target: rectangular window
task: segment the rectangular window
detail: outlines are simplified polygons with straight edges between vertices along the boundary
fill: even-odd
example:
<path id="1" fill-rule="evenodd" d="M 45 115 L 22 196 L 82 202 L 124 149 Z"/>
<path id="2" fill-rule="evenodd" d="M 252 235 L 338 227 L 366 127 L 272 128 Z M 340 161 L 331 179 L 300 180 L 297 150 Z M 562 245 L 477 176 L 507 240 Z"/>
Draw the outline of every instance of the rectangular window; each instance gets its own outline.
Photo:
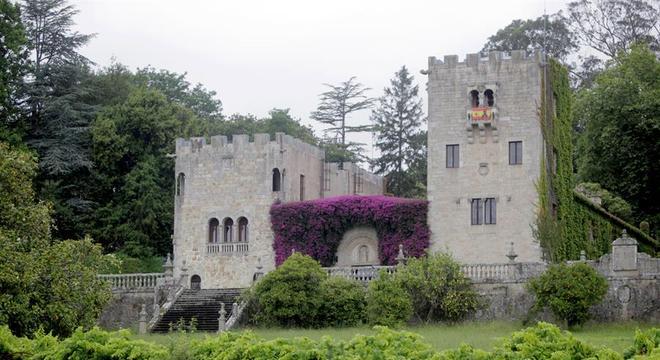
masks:
<path id="1" fill-rule="evenodd" d="M 496 202 L 494 198 L 488 198 L 484 199 L 484 224 L 496 224 Z"/>
<path id="2" fill-rule="evenodd" d="M 471 199 L 471 224 L 474 225 L 480 225 L 482 224 L 483 204 L 482 199 Z"/>
<path id="3" fill-rule="evenodd" d="M 457 144 L 453 144 L 451 145 L 447 145 L 446 148 L 446 167 L 449 168 L 458 168 L 459 166 L 459 145 Z"/>
<path id="4" fill-rule="evenodd" d="M 305 192 L 305 176 L 301 174 L 300 177 L 300 201 L 302 201 L 304 200 Z"/>
<path id="5" fill-rule="evenodd" d="M 512 165 L 517 165 L 522 164 L 522 141 L 511 141 L 513 142 L 509 142 L 509 164 Z"/>

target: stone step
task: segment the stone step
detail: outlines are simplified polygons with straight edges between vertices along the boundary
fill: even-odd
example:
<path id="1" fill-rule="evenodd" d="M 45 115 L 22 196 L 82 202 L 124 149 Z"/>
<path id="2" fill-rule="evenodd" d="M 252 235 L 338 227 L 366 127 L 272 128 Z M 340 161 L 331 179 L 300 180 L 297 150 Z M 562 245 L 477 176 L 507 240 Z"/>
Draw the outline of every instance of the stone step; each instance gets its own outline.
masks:
<path id="1" fill-rule="evenodd" d="M 232 309 L 232 303 L 237 302 L 241 291 L 240 289 L 212 289 L 192 290 L 188 289 L 183 291 L 173 304 L 152 329 L 152 332 L 159 333 L 165 333 L 169 331 L 171 323 L 175 327 L 178 322 L 182 319 L 187 327 L 190 323 L 191 319 L 195 318 L 197 323 L 196 326 L 197 331 L 217 331 L 218 327 L 218 318 L 222 303 L 224 303 L 227 318 L 231 315 Z"/>

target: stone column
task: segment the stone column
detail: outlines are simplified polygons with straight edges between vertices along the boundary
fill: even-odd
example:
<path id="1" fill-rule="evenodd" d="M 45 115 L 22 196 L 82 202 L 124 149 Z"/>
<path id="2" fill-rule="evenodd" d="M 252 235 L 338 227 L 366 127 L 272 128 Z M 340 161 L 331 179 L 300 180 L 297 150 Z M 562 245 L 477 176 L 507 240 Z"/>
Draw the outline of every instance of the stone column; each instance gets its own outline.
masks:
<path id="1" fill-rule="evenodd" d="M 218 324 L 218 333 L 225 331 L 226 321 L 226 315 L 225 304 L 221 302 L 221 307 L 219 311 Z"/>
<path id="2" fill-rule="evenodd" d="M 142 304 L 140 313 L 139 314 L 139 334 L 146 334 L 147 330 L 147 318 L 146 305 Z"/>
<path id="3" fill-rule="evenodd" d="M 625 277 L 638 275 L 637 252 L 637 241 L 628 235 L 625 229 L 624 229 L 621 236 L 612 243 L 611 269 L 614 276 L 618 276 Z"/>

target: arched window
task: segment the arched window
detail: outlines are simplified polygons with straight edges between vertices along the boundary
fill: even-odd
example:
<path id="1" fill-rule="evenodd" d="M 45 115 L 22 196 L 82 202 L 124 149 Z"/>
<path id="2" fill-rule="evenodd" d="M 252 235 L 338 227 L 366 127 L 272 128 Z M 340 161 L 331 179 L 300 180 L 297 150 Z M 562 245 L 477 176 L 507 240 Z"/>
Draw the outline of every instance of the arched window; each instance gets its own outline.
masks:
<path id="1" fill-rule="evenodd" d="M 232 219 L 230 218 L 225 218 L 223 221 L 223 241 L 224 243 L 228 243 L 233 242 L 233 226 L 234 224 Z"/>
<path id="2" fill-rule="evenodd" d="M 470 93 L 470 102 L 472 107 L 474 108 L 479 107 L 479 92 L 476 90 L 472 90 Z"/>
<path id="3" fill-rule="evenodd" d="M 365 245 L 361 245 L 358 249 L 358 259 L 360 264 L 365 264 L 369 262 L 369 250 L 367 246 Z"/>
<path id="4" fill-rule="evenodd" d="M 238 220 L 238 242 L 248 242 L 248 222 L 247 218 L 241 216 Z"/>
<path id="5" fill-rule="evenodd" d="M 177 196 L 181 196 L 184 195 L 185 185 L 185 174 L 183 173 L 179 173 L 177 177 L 176 188 L 176 194 Z"/>
<path id="6" fill-rule="evenodd" d="M 218 241 L 218 233 L 219 223 L 218 219 L 214 218 L 213 218 L 209 220 L 209 231 L 208 235 L 209 237 L 208 242 L 211 243 L 217 243 Z"/>
<path id="7" fill-rule="evenodd" d="M 200 276 L 195 274 L 191 278 L 191 282 L 190 286 L 192 290 L 200 290 L 201 288 L 201 280 Z"/>
<path id="8" fill-rule="evenodd" d="M 484 93 L 486 100 L 487 105 L 490 107 L 494 106 L 494 94 L 492 90 L 491 89 L 487 89 Z"/>
<path id="9" fill-rule="evenodd" d="M 280 172 L 278 168 L 274 168 L 272 171 L 272 191 L 275 192 L 281 191 L 281 177 Z"/>

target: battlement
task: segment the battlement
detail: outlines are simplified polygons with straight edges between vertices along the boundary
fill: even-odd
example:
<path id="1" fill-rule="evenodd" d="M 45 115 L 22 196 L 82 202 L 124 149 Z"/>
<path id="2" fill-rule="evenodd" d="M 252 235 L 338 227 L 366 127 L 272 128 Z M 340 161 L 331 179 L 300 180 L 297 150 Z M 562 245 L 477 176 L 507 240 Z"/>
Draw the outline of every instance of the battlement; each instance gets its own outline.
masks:
<path id="1" fill-rule="evenodd" d="M 534 63 L 543 64 L 545 61 L 545 54 L 538 50 L 530 54 L 523 50 L 514 50 L 509 53 L 500 51 L 490 51 L 487 57 L 482 57 L 480 53 L 475 53 L 467 54 L 464 61 L 459 62 L 458 55 L 445 55 L 443 61 L 433 56 L 428 58 L 428 64 L 429 70 L 435 68 L 477 67 L 480 64 L 485 64 L 497 67 L 506 63 L 516 64 L 521 63 Z"/>
<path id="2" fill-rule="evenodd" d="M 223 135 L 218 135 L 210 137 L 210 143 L 203 137 L 195 137 L 188 139 L 176 138 L 176 155 L 183 155 L 196 153 L 205 154 L 235 154 L 240 152 L 245 153 L 256 153 L 275 148 L 282 152 L 287 150 L 291 151 L 311 153 L 315 156 L 324 158 L 324 151 L 317 147 L 306 143 L 298 139 L 283 133 L 276 133 L 274 141 L 269 134 L 258 133 L 253 135 L 251 140 L 249 135 L 243 134 L 233 135 L 230 137 Z"/>

